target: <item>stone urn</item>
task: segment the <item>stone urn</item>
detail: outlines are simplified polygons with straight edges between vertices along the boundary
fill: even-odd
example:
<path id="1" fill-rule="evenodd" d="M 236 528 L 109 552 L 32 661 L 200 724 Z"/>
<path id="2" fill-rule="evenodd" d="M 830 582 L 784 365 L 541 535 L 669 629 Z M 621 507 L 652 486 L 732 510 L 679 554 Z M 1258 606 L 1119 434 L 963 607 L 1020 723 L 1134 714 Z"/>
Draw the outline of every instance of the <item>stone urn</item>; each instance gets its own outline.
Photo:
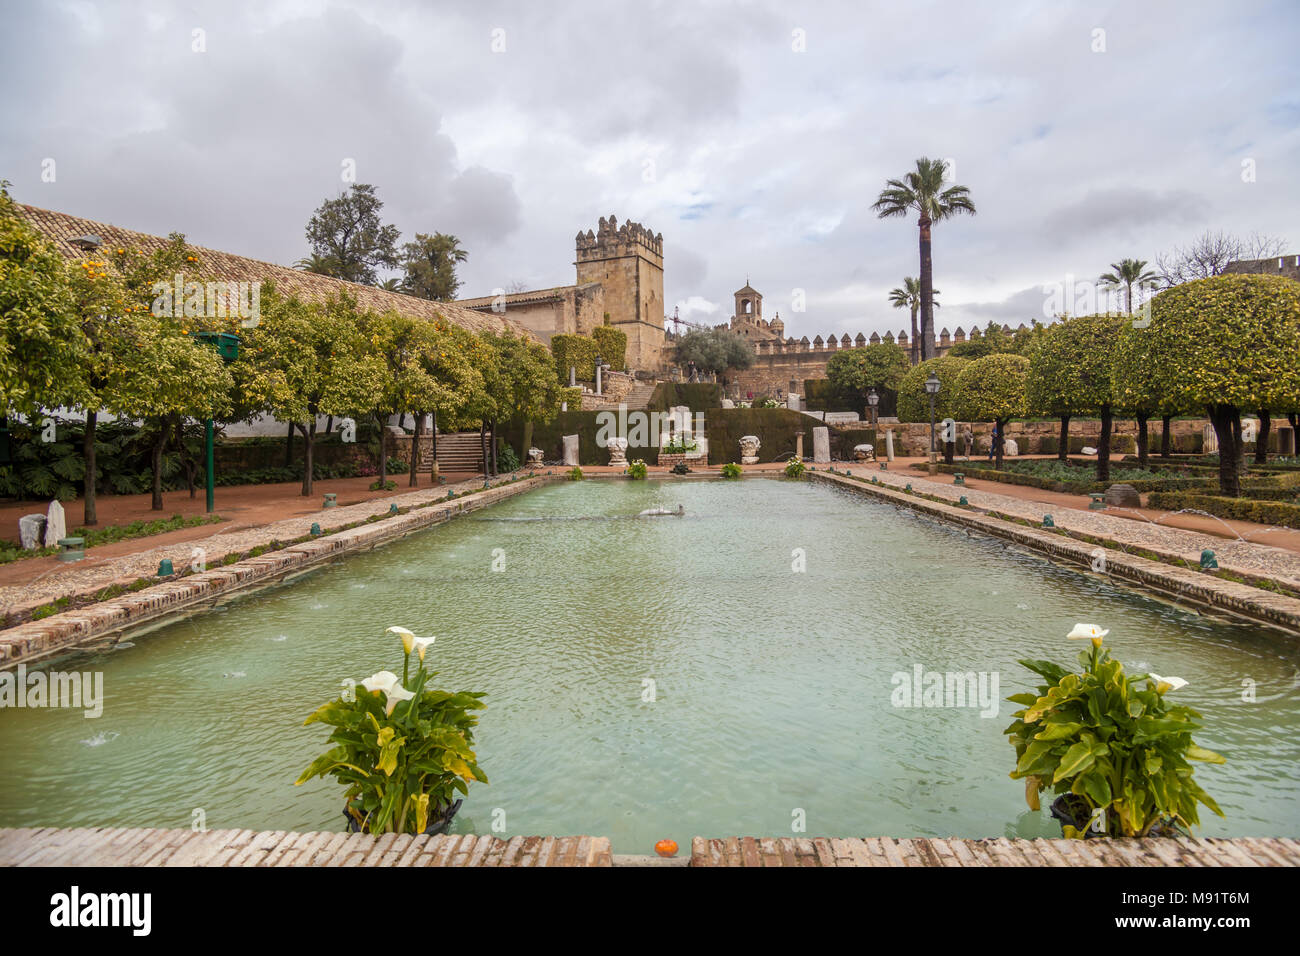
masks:
<path id="1" fill-rule="evenodd" d="M 607 446 L 610 453 L 610 465 L 627 465 L 626 450 L 628 446 L 628 442 L 626 438 L 618 437 L 614 437 L 608 440 Z"/>
<path id="2" fill-rule="evenodd" d="M 863 461 L 874 460 L 875 456 L 874 451 L 874 445 L 867 443 L 854 446 L 854 456 L 856 460 Z"/>
<path id="3" fill-rule="evenodd" d="M 544 450 L 531 446 L 528 450 L 528 465 L 541 466 L 543 463 Z"/>
<path id="4" fill-rule="evenodd" d="M 739 444 L 741 457 L 739 462 L 743 465 L 751 465 L 759 463 L 758 452 L 761 445 L 760 439 L 756 436 L 750 435 L 739 438 Z"/>

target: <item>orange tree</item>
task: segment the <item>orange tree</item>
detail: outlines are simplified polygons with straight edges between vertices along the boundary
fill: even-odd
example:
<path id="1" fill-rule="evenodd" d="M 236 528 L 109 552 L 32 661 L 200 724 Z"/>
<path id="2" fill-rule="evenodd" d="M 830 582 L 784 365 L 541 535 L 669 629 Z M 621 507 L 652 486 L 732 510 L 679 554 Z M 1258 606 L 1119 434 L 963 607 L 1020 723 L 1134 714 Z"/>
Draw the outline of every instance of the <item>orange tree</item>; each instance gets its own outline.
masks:
<path id="1" fill-rule="evenodd" d="M 958 417 L 972 421 L 993 421 L 997 427 L 997 437 L 994 443 L 995 467 L 1001 468 L 1006 427 L 1010 420 L 1027 414 L 1026 382 L 1030 361 L 1022 356 L 1006 353 L 995 353 L 970 362 L 961 372 L 957 379 L 955 406 Z"/>
<path id="2" fill-rule="evenodd" d="M 940 381 L 940 390 L 935 397 L 935 415 L 937 419 L 956 417 L 956 386 L 961 373 L 969 364 L 970 360 L 947 355 L 923 361 L 907 371 L 898 385 L 898 417 L 903 422 L 926 422 L 930 420 L 929 397 L 923 386 L 932 371 Z M 944 455 L 946 463 L 952 464 L 955 441 L 944 442 Z"/>
<path id="3" fill-rule="evenodd" d="M 1220 491 L 1225 497 L 1240 495 L 1241 409 L 1300 408 L 1300 364 L 1295 357 L 1300 336 L 1300 284 L 1280 276 L 1226 274 L 1185 283 L 1163 291 L 1152 300 L 1150 326 L 1139 331 L 1151 336 L 1150 353 L 1155 360 L 1147 371 L 1160 393 L 1176 408 L 1206 408 L 1218 438 Z"/>

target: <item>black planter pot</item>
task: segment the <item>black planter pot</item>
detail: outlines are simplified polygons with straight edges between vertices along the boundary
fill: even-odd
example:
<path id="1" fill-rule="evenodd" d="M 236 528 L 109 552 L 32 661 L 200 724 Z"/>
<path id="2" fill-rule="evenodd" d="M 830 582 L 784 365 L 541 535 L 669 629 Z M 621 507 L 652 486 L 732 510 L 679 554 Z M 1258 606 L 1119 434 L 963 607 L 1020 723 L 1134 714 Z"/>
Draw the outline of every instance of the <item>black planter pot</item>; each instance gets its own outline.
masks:
<path id="1" fill-rule="evenodd" d="M 459 799 L 450 805 L 445 807 L 440 815 L 430 818 L 426 826 L 424 833 L 428 835 L 444 834 L 449 828 L 453 818 L 462 805 L 464 799 Z M 352 833 L 360 832 L 360 826 L 354 817 L 345 809 L 343 813 L 347 826 L 347 832 Z"/>

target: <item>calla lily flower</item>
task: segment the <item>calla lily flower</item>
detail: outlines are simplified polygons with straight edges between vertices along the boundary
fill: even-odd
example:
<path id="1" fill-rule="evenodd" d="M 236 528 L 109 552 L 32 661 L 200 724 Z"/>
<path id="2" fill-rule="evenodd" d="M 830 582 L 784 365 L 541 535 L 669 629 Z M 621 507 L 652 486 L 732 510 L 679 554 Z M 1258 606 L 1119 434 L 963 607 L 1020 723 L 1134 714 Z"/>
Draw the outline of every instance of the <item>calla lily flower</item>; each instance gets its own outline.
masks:
<path id="1" fill-rule="evenodd" d="M 385 693 L 387 703 L 386 714 L 391 715 L 393 711 L 399 702 L 413 699 L 415 695 L 399 684 L 386 690 Z"/>
<path id="2" fill-rule="evenodd" d="M 414 637 L 412 642 L 421 662 L 425 660 L 426 651 L 435 643 L 435 637 L 432 636 L 425 638 Z"/>
<path id="3" fill-rule="evenodd" d="M 1100 646 L 1104 637 L 1109 633 L 1109 629 L 1103 629 L 1098 626 L 1093 624 L 1077 623 L 1070 633 L 1067 635 L 1067 639 L 1090 639 L 1095 647 Z"/>
<path id="4" fill-rule="evenodd" d="M 397 677 L 393 672 L 386 671 L 381 671 L 362 681 L 361 684 L 366 690 L 372 693 L 379 691 L 388 692 L 394 685 L 398 685 L 399 681 Z"/>
<path id="5" fill-rule="evenodd" d="M 1163 677 L 1154 673 L 1149 673 L 1147 677 L 1155 683 L 1157 692 L 1162 694 L 1169 690 L 1177 690 L 1187 685 L 1188 681 L 1178 677 Z"/>
<path id="6" fill-rule="evenodd" d="M 411 631 L 403 627 L 397 626 L 392 626 L 386 629 L 386 633 L 391 633 L 396 635 L 401 639 L 404 651 L 407 655 L 411 652 L 415 636 Z"/>

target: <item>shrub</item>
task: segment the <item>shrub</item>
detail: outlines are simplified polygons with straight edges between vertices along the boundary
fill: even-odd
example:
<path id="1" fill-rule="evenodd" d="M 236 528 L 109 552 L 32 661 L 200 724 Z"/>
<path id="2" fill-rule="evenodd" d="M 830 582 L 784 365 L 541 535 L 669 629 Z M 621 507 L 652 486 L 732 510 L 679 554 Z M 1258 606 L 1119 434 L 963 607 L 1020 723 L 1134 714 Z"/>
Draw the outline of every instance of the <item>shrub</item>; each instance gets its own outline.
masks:
<path id="1" fill-rule="evenodd" d="M 393 480 L 387 480 L 382 483 L 377 479 L 369 485 L 369 491 L 392 491 L 396 489 L 397 483 Z"/>
<path id="2" fill-rule="evenodd" d="M 801 458 L 796 456 L 789 459 L 784 470 L 785 476 L 789 478 L 798 478 L 802 476 L 805 470 L 805 466 Z"/>
<path id="3" fill-rule="evenodd" d="M 598 350 L 597 354 L 614 370 L 625 371 L 626 367 L 625 355 L 627 342 L 627 336 L 625 332 L 610 325 L 602 325 L 592 330 L 591 337 L 595 343 Z M 562 380 L 567 382 L 567 377 Z"/>
<path id="4" fill-rule="evenodd" d="M 940 379 L 940 390 L 935 399 L 935 416 L 937 421 L 954 416 L 953 412 L 957 381 L 963 369 L 969 365 L 969 360 L 947 355 L 920 362 L 904 374 L 898 388 L 897 411 L 901 422 L 930 422 L 929 396 L 924 389 L 924 383 L 932 371 Z"/>
<path id="5" fill-rule="evenodd" d="M 583 480 L 583 473 L 580 467 L 575 465 L 567 474 L 568 479 L 572 481 L 578 481 Z"/>
<path id="6" fill-rule="evenodd" d="M 403 640 L 404 658 L 402 678 L 383 670 L 352 687 L 351 699 L 334 699 L 316 710 L 304 723 L 320 722 L 335 727 L 328 740 L 336 745 L 312 762 L 296 781 L 297 786 L 314 777 L 332 776 L 345 787 L 345 811 L 363 833 L 424 833 L 430 822 L 439 820 L 452 808 L 455 793 L 467 794 L 469 781 L 488 782 L 473 751 L 473 731 L 478 719 L 472 712 L 483 708 L 482 693 L 433 690 L 426 685 L 437 674 L 425 668 L 426 645 L 404 628 L 388 628 Z M 410 674 L 412 653 L 419 653 L 415 674 Z"/>
<path id="7" fill-rule="evenodd" d="M 1019 663 L 1047 680 L 1033 693 L 1020 693 L 1007 699 L 1023 706 L 1005 732 L 1016 750 L 1017 764 L 1010 777 L 1026 780 L 1026 799 L 1031 809 L 1038 809 L 1040 793 L 1048 788 L 1063 798 L 1065 812 L 1083 826 L 1063 825 L 1066 838 L 1082 837 L 1093 821 L 1104 824 L 1102 832 L 1113 837 L 1145 837 L 1160 829 L 1166 831 L 1198 825 L 1198 803 L 1223 816 L 1216 803 L 1195 783 L 1189 759 L 1223 764 L 1224 757 L 1196 745 L 1190 736 L 1200 715 L 1189 707 L 1169 704 L 1165 694 L 1186 684 L 1184 680 L 1145 673 L 1129 676 L 1101 644 L 1106 631 L 1079 623 L 1068 637 L 1090 639 L 1092 646 L 1078 654 L 1080 673 L 1073 673 L 1047 660 L 1023 660 Z"/>
<path id="8" fill-rule="evenodd" d="M 1148 507 L 1171 511 L 1190 509 L 1203 511 L 1224 519 L 1248 521 L 1266 525 L 1300 529 L 1300 504 L 1281 501 L 1246 498 L 1234 498 L 1180 491 L 1151 492 L 1148 498 Z"/>
<path id="9" fill-rule="evenodd" d="M 739 478 L 743 470 L 739 464 L 732 462 L 723 465 L 721 469 L 721 476 L 728 479 Z"/>
<path id="10" fill-rule="evenodd" d="M 647 466 L 645 462 L 639 459 L 633 461 L 629 466 L 628 473 L 633 480 L 645 480 L 647 476 Z"/>
<path id="11" fill-rule="evenodd" d="M 390 456 L 386 460 L 386 471 L 390 474 L 406 474 L 409 469 L 409 463 L 402 459 Z"/>
<path id="12" fill-rule="evenodd" d="M 550 343 L 559 382 L 567 383 L 569 379 L 569 367 L 575 367 L 577 379 L 583 381 L 595 381 L 595 359 L 599 353 L 596 342 L 592 339 L 581 335 L 559 334 L 553 336 Z"/>
<path id="13" fill-rule="evenodd" d="M 521 467 L 521 463 L 513 447 L 507 443 L 502 445 L 498 453 L 497 459 L 499 470 L 510 472 L 518 471 Z"/>

